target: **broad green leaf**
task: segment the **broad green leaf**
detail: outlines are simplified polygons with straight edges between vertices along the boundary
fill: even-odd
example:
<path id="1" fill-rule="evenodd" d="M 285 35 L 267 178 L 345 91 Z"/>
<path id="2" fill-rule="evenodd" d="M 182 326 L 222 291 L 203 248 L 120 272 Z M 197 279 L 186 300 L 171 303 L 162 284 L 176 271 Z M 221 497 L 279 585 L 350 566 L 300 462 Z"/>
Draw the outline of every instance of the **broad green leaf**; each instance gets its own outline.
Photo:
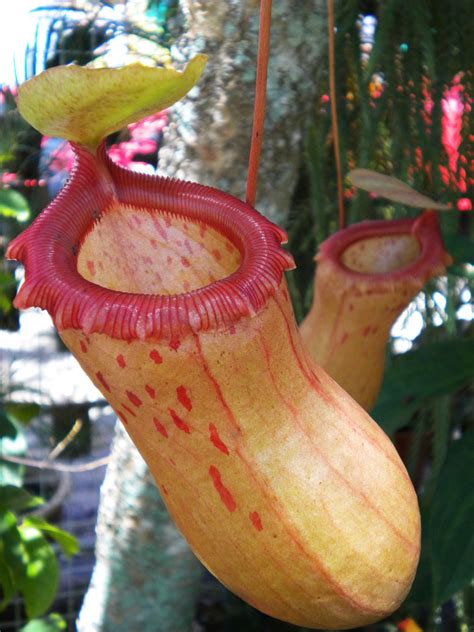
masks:
<path id="1" fill-rule="evenodd" d="M 26 572 L 18 584 L 24 598 L 26 612 L 29 618 L 41 617 L 51 605 L 57 592 L 59 577 L 59 567 L 54 550 L 40 531 L 30 526 L 21 525 L 19 529 L 21 537 L 26 553 Z"/>
<path id="2" fill-rule="evenodd" d="M 20 632 L 60 632 L 67 629 L 67 625 L 63 617 L 56 613 L 54 613 L 43 619 L 34 619 L 29 622 L 26 626 L 22 627 Z"/>
<path id="3" fill-rule="evenodd" d="M 474 431 L 470 431 L 452 445 L 438 479 L 430 514 L 429 535 L 435 605 L 441 604 L 474 579 L 474 502 L 473 483 L 474 461 Z"/>
<path id="4" fill-rule="evenodd" d="M 34 508 L 44 503 L 41 498 L 33 496 L 23 488 L 10 485 L 0 485 L 0 510 L 17 512 L 22 510 Z"/>
<path id="5" fill-rule="evenodd" d="M 67 139 L 94 149 L 107 135 L 143 118 L 166 108 L 185 96 L 198 80 L 208 59 L 205 55 L 196 55 L 188 64 L 183 72 L 170 68 L 156 68 L 135 64 L 116 69 L 83 67 L 75 65 L 53 67 L 25 82 L 19 89 L 17 105 L 21 114 L 29 123 L 43 134 Z"/>
<path id="6" fill-rule="evenodd" d="M 371 415 L 379 424 L 390 435 L 408 423 L 411 416 L 426 399 L 452 393 L 474 377 L 474 340 L 453 339 L 430 344 L 394 357 L 391 365 L 386 371 L 381 391 Z"/>
<path id="7" fill-rule="evenodd" d="M 448 210 L 452 209 L 448 205 L 434 201 L 428 197 L 419 193 L 403 182 L 395 178 L 370 170 L 357 168 L 349 172 L 348 177 L 351 183 L 358 188 L 374 193 L 379 196 L 395 202 L 418 208 L 441 210 Z"/>
<path id="8" fill-rule="evenodd" d="M 15 219 L 20 222 L 26 222 L 30 217 L 30 209 L 27 201 L 25 197 L 17 191 L 10 189 L 0 189 L 0 216 L 16 218 Z"/>
<path id="9" fill-rule="evenodd" d="M 31 526 L 39 530 L 44 534 L 57 542 L 64 554 L 71 556 L 79 552 L 79 544 L 76 538 L 69 533 L 49 523 L 45 520 L 39 517 L 33 516 L 29 516 L 23 521 L 23 525 L 27 526 Z"/>
<path id="10" fill-rule="evenodd" d="M 429 544 L 428 531 L 429 514 L 422 511 L 422 525 L 421 534 L 422 534 L 420 558 L 415 578 L 409 594 L 407 598 L 407 604 L 416 604 L 431 608 L 432 604 L 432 584 L 431 561 L 430 548 Z"/>
<path id="11" fill-rule="evenodd" d="M 14 421 L 19 422 L 23 424 L 27 424 L 33 420 L 40 412 L 40 407 L 38 404 L 30 403 L 6 403 L 5 406 L 5 410 L 9 418 Z"/>
<path id="12" fill-rule="evenodd" d="M 18 526 L 12 526 L 7 530 L 3 532 L 1 541 L 3 545 L 3 554 L 4 560 L 10 571 L 13 579 L 13 583 L 19 588 L 20 584 L 24 581 L 26 573 L 26 569 L 28 561 L 28 555 Z"/>

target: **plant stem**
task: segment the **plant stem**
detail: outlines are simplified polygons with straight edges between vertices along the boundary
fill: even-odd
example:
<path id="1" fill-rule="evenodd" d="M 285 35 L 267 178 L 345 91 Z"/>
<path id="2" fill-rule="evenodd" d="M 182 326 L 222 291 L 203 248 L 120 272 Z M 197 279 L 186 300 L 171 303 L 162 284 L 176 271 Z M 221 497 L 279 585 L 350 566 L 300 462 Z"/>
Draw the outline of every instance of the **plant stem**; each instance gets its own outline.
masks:
<path id="1" fill-rule="evenodd" d="M 343 191 L 342 174 L 340 154 L 339 137 L 337 117 L 335 76 L 335 61 L 334 38 L 334 0 L 327 0 L 328 26 L 328 42 L 329 64 L 329 79 L 330 99 L 332 130 L 337 178 L 338 207 L 339 229 L 345 228 L 345 217 Z"/>
<path id="2" fill-rule="evenodd" d="M 255 202 L 258 172 L 263 136 L 264 118 L 265 114 L 267 73 L 269 50 L 271 16 L 272 0 L 261 0 L 259 30 L 259 39 L 257 65 L 256 84 L 252 134 L 248 170 L 246 196 L 247 203 L 253 206 Z"/>

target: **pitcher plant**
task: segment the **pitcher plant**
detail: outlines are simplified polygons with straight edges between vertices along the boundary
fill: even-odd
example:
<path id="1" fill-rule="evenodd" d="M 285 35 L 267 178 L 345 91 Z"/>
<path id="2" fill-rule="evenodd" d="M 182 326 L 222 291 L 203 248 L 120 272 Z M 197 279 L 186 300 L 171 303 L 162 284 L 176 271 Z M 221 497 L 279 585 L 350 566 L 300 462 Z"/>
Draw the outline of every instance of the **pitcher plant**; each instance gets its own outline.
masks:
<path id="1" fill-rule="evenodd" d="M 283 273 L 293 267 L 293 258 L 282 246 L 287 235 L 247 204 L 221 191 L 193 183 L 134 173 L 111 162 L 103 140 L 107 134 L 178 99 L 196 82 L 206 60 L 200 55 L 182 73 L 138 66 L 116 70 L 96 70 L 74 66 L 50 69 L 20 88 L 19 110 L 41 132 L 71 139 L 76 161 L 68 184 L 37 220 L 9 246 L 8 255 L 25 265 L 25 280 L 16 299 L 17 308 L 40 307 L 50 312 L 60 336 L 115 411 L 150 468 L 173 519 L 202 563 L 237 595 L 265 613 L 301 626 L 340 629 L 363 625 L 385 617 L 401 604 L 411 585 L 419 558 L 420 520 L 415 490 L 392 443 L 365 411 L 309 356 L 297 327 Z M 348 256 L 349 267 L 361 265 L 357 247 Z M 362 318 L 362 303 L 357 303 L 358 319 Z M 419 224 L 433 222 L 428 214 Z"/>

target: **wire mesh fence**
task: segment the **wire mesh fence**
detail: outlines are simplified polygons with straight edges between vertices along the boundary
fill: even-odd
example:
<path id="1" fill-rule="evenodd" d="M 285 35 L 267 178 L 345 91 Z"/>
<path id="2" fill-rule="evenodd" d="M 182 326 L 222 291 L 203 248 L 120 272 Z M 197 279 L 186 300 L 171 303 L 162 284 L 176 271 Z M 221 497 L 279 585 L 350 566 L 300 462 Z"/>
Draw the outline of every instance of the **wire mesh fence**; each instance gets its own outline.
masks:
<path id="1" fill-rule="evenodd" d="M 61 350 L 48 317 L 35 309 L 20 316 L 20 328 L 18 332 L 0 331 L 0 362 L 3 391 L 16 386 L 11 396 L 16 402 L 40 402 L 42 412 L 30 425 L 17 446 L 0 440 L 0 455 L 2 459 L 2 470 L 0 474 L 3 484 L 20 474 L 25 489 L 46 501 L 35 510 L 35 514 L 75 536 L 79 543 L 80 549 L 78 554 L 70 558 L 61 553 L 56 544 L 60 568 L 59 589 L 51 610 L 60 613 L 68 623 L 68 630 L 75 630 L 75 620 L 88 585 L 94 562 L 95 527 L 101 482 L 104 476 L 115 419 L 112 409 L 105 404 L 93 385 L 83 378 L 81 369 L 70 354 Z M 0 614 L 0 628 L 2 632 L 16 632 L 27 623 L 23 600 L 16 596 L 8 609 Z M 64 436 L 67 426 L 76 428 L 74 437 L 70 430 L 65 441 Z"/>

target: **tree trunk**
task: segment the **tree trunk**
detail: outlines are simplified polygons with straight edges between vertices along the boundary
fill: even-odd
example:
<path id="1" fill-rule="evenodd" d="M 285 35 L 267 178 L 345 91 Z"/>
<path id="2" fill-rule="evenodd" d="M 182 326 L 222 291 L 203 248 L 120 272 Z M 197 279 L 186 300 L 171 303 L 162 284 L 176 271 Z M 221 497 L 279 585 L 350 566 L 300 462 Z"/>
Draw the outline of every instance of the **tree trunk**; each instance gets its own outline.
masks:
<path id="1" fill-rule="evenodd" d="M 101 492 L 101 500 L 97 530 L 96 562 L 90 586 L 84 601 L 77 627 L 79 632 L 158 632 L 188 632 L 191 628 L 202 567 L 170 520 L 164 504 L 144 462 L 121 425 L 117 425 L 112 451 L 112 456 Z"/>
<path id="2" fill-rule="evenodd" d="M 172 52 L 176 61 L 185 61 L 198 52 L 204 52 L 210 57 L 207 66 L 198 84 L 188 97 L 174 107 L 174 121 L 167 132 L 166 145 L 160 153 L 160 170 L 168 176 L 195 181 L 217 187 L 240 198 L 244 197 L 251 132 L 258 34 L 259 0 L 181 0 L 180 4 L 189 28 Z M 314 100 L 321 61 L 326 51 L 326 2 L 322 0 L 279 0 L 273 3 L 265 128 L 256 207 L 274 221 L 285 223 L 299 170 L 303 142 Z"/>
<path id="3" fill-rule="evenodd" d="M 101 494 L 96 549 L 97 562 L 78 624 L 78 632 L 188 632 L 191 626 L 200 567 L 168 518 L 163 504 L 138 452 L 119 429 L 113 446 L 111 460 Z M 259 0 L 179 0 L 186 31 L 171 52 L 178 65 L 197 52 L 207 52 L 209 60 L 205 73 L 191 95 L 173 108 L 173 119 L 165 137 L 165 145 L 160 152 L 160 173 L 217 187 L 244 198 L 251 130 L 258 33 Z M 274 221 L 285 222 L 298 174 L 306 128 L 313 108 L 317 79 L 326 47 L 325 0 L 278 0 L 273 7 L 266 124 L 256 206 Z"/>

